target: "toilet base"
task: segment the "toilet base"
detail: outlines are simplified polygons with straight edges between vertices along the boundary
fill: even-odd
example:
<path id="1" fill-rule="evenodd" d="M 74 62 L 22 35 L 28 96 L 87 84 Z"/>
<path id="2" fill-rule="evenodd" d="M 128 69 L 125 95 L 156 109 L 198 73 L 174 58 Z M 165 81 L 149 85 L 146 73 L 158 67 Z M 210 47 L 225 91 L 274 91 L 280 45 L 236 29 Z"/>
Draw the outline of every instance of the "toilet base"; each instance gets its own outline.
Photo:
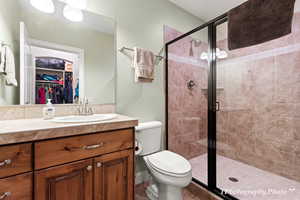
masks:
<path id="1" fill-rule="evenodd" d="M 170 185 L 163 184 L 159 184 L 159 200 L 183 200 L 182 192 L 182 188 Z"/>
<path id="2" fill-rule="evenodd" d="M 182 188 L 168 185 L 163 184 L 159 184 L 159 188 L 158 189 L 156 184 L 152 184 L 148 186 L 146 190 L 146 194 L 149 200 L 183 200 L 182 193 Z"/>
<path id="3" fill-rule="evenodd" d="M 158 189 L 156 184 L 152 184 L 148 186 L 145 192 L 149 200 L 156 200 L 160 199 L 158 197 Z"/>

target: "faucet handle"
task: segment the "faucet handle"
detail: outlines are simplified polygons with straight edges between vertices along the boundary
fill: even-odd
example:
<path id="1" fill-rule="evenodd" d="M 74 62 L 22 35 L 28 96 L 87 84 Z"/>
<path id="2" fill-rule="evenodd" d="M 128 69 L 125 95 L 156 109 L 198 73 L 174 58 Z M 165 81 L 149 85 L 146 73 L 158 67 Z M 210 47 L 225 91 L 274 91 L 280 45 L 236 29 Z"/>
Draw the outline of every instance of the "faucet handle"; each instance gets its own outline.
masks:
<path id="1" fill-rule="evenodd" d="M 76 109 L 78 115 L 82 114 L 81 113 L 81 109 L 80 104 Z"/>
<path id="2" fill-rule="evenodd" d="M 87 97 L 85 96 L 80 100 L 80 104 L 83 105 L 87 105 L 89 102 Z"/>
<path id="3" fill-rule="evenodd" d="M 83 97 L 79 102 L 79 105 L 77 110 L 79 115 L 93 115 L 93 109 L 89 106 L 89 102 L 87 97 Z"/>
<path id="4" fill-rule="evenodd" d="M 88 110 L 88 114 L 93 115 L 94 113 L 93 108 L 91 106 Z"/>

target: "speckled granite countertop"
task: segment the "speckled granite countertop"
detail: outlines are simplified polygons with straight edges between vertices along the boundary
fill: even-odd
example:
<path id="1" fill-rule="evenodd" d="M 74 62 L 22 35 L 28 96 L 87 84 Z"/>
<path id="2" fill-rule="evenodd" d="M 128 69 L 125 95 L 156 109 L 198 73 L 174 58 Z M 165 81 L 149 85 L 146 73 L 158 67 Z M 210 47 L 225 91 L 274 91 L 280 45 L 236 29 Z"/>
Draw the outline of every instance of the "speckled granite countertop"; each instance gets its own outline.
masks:
<path id="1" fill-rule="evenodd" d="M 133 127 L 138 125 L 138 120 L 136 119 L 121 115 L 118 115 L 117 117 L 111 120 L 89 123 L 57 123 L 41 119 L 30 119 L 12 120 L 0 121 L 0 145 L 2 145 L 40 140 L 70 136 L 107 131 L 129 128 Z"/>

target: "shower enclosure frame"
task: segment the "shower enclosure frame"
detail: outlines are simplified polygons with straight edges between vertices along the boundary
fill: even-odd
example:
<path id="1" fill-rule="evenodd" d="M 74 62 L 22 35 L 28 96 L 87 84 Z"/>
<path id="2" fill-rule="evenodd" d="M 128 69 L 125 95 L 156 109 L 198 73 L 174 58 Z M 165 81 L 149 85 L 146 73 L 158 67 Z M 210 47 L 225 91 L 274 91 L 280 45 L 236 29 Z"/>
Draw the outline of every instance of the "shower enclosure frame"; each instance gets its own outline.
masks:
<path id="1" fill-rule="evenodd" d="M 208 95 L 207 93 L 208 101 L 208 136 L 207 134 L 208 142 L 208 159 L 207 163 L 208 171 L 208 180 L 207 185 L 194 178 L 193 177 L 193 182 L 203 187 L 222 198 L 226 200 L 236 200 L 238 199 L 228 194 L 224 194 L 221 189 L 217 187 L 217 167 L 216 169 L 217 161 L 217 153 L 216 149 L 217 139 L 217 131 L 216 127 L 217 123 L 216 116 L 219 108 L 216 96 L 217 86 L 216 87 L 217 79 L 217 69 L 216 71 L 217 63 L 216 53 L 217 39 L 217 26 L 228 21 L 228 17 L 227 13 L 222 15 L 182 35 L 170 41 L 165 44 L 165 53 L 166 57 L 165 68 L 165 88 L 166 92 L 165 99 L 165 112 L 166 120 L 165 118 L 166 128 L 166 148 L 169 149 L 168 140 L 168 110 L 169 112 L 168 103 L 168 79 L 168 65 L 169 67 L 168 58 L 169 46 L 178 41 L 190 35 L 206 28 L 208 28 L 208 42 L 209 46 L 208 55 L 209 70 L 208 81 Z"/>

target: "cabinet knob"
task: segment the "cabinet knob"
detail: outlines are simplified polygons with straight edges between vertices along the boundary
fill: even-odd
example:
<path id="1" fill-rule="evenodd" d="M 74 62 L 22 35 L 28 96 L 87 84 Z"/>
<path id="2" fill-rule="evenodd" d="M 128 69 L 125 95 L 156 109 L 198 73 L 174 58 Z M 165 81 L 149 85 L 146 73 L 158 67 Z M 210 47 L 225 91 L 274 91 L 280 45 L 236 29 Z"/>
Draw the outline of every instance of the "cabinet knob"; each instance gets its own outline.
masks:
<path id="1" fill-rule="evenodd" d="M 5 192 L 4 194 L 0 196 L 0 200 L 2 200 L 6 198 L 7 197 L 11 196 L 11 192 Z"/>
<path id="2" fill-rule="evenodd" d="M 100 162 L 99 163 L 98 161 L 97 166 L 99 169 L 102 165 L 102 163 Z"/>
<path id="3" fill-rule="evenodd" d="M 92 166 L 90 165 L 89 166 L 88 165 L 86 169 L 88 170 L 86 171 L 91 171 L 92 170 Z"/>
<path id="4" fill-rule="evenodd" d="M 8 159 L 6 160 L 2 161 L 4 162 L 0 162 L 0 167 L 2 167 L 6 165 L 10 165 L 12 161 L 10 159 Z"/>

